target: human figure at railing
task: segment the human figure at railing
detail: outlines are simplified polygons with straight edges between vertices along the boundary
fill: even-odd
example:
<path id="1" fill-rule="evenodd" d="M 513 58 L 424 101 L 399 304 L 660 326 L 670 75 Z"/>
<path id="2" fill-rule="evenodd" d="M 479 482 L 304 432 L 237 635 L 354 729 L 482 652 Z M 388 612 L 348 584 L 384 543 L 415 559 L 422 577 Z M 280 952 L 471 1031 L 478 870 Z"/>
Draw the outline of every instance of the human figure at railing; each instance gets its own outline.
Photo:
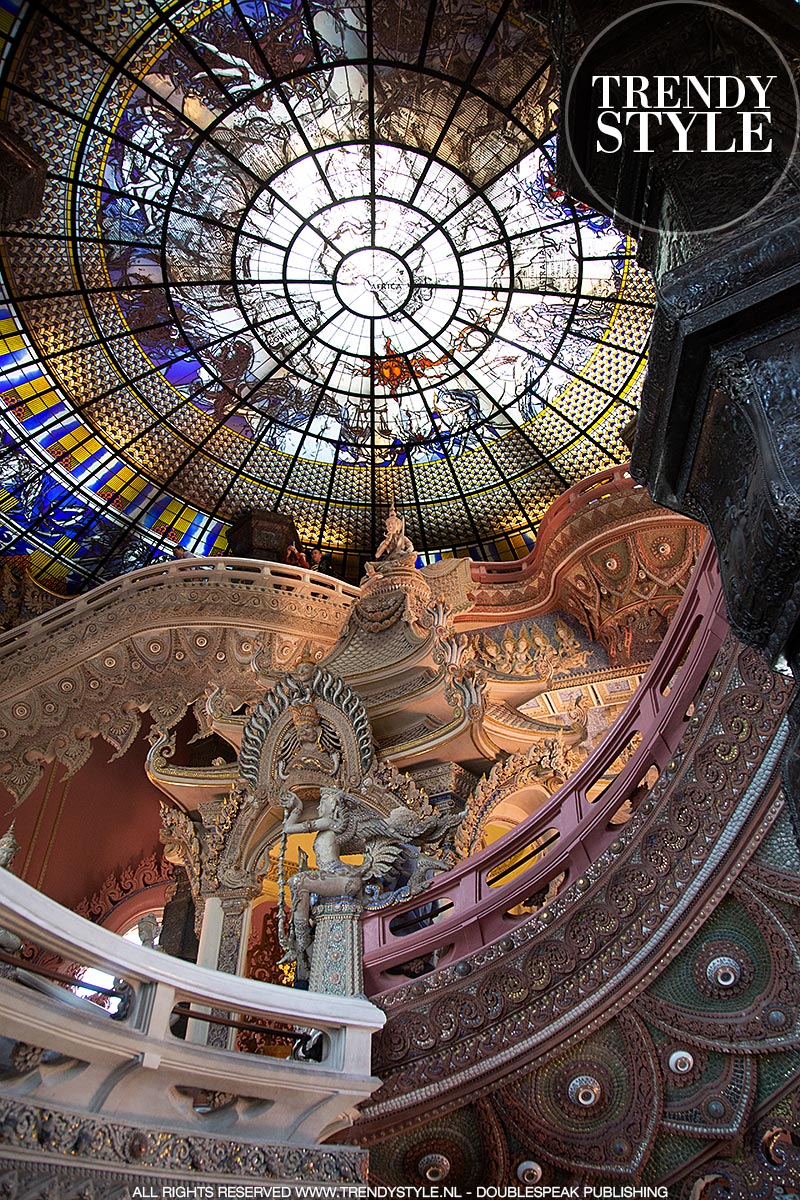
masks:
<path id="1" fill-rule="evenodd" d="M 179 544 L 174 547 L 173 554 L 173 561 L 183 561 L 197 559 L 202 557 L 191 551 L 187 550 L 187 548 L 180 544 Z M 198 569 L 203 569 L 202 566 L 198 565 Z"/>
<path id="2" fill-rule="evenodd" d="M 310 568 L 315 571 L 322 573 L 331 574 L 331 568 L 330 555 L 324 552 L 318 547 L 313 547 L 308 550 L 307 556 Z"/>
<path id="3" fill-rule="evenodd" d="M 299 547 L 292 541 L 287 548 L 286 555 L 286 564 L 296 566 L 305 569 L 309 569 L 309 561 L 302 547 Z"/>

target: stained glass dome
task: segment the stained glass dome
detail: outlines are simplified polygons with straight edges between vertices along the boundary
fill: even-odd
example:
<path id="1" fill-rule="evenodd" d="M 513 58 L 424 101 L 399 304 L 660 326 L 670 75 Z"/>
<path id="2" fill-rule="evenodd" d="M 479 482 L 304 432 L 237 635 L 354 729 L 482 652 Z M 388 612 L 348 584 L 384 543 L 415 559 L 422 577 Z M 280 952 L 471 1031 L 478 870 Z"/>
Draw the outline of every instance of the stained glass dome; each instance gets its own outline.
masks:
<path id="1" fill-rule="evenodd" d="M 546 507 L 571 483 L 627 455 L 619 434 L 635 413 L 653 302 L 651 281 L 635 263 L 632 242 L 607 219 L 568 199 L 557 187 L 555 85 L 544 31 L 519 2 L 371 0 L 241 0 L 87 5 L 80 0 L 56 0 L 18 13 L 5 46 L 3 118 L 46 159 L 50 175 L 40 218 L 5 232 L 0 380 L 4 424 L 2 458 L 3 553 L 29 553 L 33 569 L 53 586 L 72 590 L 170 554 L 176 542 L 201 555 L 221 552 L 229 523 L 250 508 L 291 512 L 305 542 L 330 551 L 336 571 L 352 577 L 373 549 L 390 503 L 405 513 L 409 533 L 425 560 L 451 554 L 507 559 L 527 552 Z"/>

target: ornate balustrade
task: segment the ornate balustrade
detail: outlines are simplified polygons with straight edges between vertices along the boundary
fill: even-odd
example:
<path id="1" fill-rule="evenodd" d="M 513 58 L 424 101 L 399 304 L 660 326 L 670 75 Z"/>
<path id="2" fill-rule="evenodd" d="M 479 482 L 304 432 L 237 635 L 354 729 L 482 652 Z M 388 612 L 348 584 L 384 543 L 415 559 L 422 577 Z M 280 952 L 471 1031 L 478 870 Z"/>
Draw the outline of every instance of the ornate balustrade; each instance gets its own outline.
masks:
<path id="1" fill-rule="evenodd" d="M 39 640 L 43 634 L 54 634 L 80 619 L 125 602 L 135 595 L 146 593 L 149 602 L 157 604 L 160 594 L 168 590 L 173 593 L 177 584 L 183 592 L 204 584 L 223 584 L 231 594 L 240 588 L 296 594 L 298 598 L 326 602 L 341 610 L 342 620 L 359 591 L 356 587 L 310 570 L 261 561 L 229 558 L 187 558 L 158 564 L 130 572 L 71 600 L 66 600 L 52 611 L 0 634 L 0 655 Z M 224 622 L 231 616 L 219 613 L 219 621 Z M 231 608 L 238 608 L 237 600 L 232 597 Z"/>
<path id="2" fill-rule="evenodd" d="M 249 666 L 258 640 L 263 644 L 262 666 L 279 674 L 305 654 L 321 658 L 335 643 L 358 589 L 313 571 L 246 559 L 180 559 L 129 573 L 0 635 L 0 779 L 20 803 L 32 792 L 42 774 L 42 763 L 55 757 L 73 774 L 89 757 L 94 736 L 104 736 L 120 755 L 131 746 L 140 727 L 140 713 L 149 710 L 159 727 L 172 726 L 212 681 L 247 700 L 255 700 L 262 690 Z"/>
<path id="3" fill-rule="evenodd" d="M 547 548 L 556 535 L 578 514 L 612 497 L 645 490 L 631 478 L 627 464 L 622 464 L 587 477 L 566 490 L 548 509 L 539 527 L 534 548 L 523 559 L 509 562 L 472 562 L 471 569 L 472 581 L 484 585 L 520 583 L 538 571 Z"/>
<path id="4" fill-rule="evenodd" d="M 225 1129 L 223 1148 L 231 1145 L 231 1168 L 217 1166 L 223 1176 L 229 1168 L 247 1176 L 249 1163 L 275 1178 L 359 1178 L 360 1167 L 351 1150 L 297 1151 L 349 1124 L 356 1105 L 378 1085 L 370 1071 L 372 1034 L 384 1024 L 384 1014 L 365 1000 L 303 992 L 209 970 L 131 943 L 75 915 L 10 874 L 3 871 L 0 926 L 72 963 L 95 967 L 132 987 L 127 1016 L 120 1021 L 52 984 L 44 995 L 12 978 L 0 978 L 0 1029 L 20 1046 L 0 1087 L 0 1120 L 13 1121 L 31 1105 L 69 1114 L 72 1132 L 70 1145 L 33 1143 L 29 1149 L 71 1152 L 81 1123 L 100 1149 L 96 1158 L 119 1162 L 139 1158 L 140 1169 L 190 1166 L 190 1152 L 212 1154 L 213 1133 Z M 225 1020 L 241 1016 L 281 1026 L 289 1037 L 300 1029 L 324 1032 L 321 1062 L 290 1061 L 192 1043 L 192 1021 L 184 1041 L 171 1033 L 176 1003 Z M 143 1137 L 141 1154 L 126 1155 L 125 1148 L 137 1133 Z M 192 1103 L 199 1090 L 213 1099 L 202 1108 Z M 269 1142 L 272 1166 L 267 1170 L 260 1145 Z M 38 1080 L 29 1073 L 41 1066 Z"/>
<path id="5" fill-rule="evenodd" d="M 707 541 L 680 607 L 664 641 L 636 695 L 595 752 L 545 805 L 508 835 L 438 879 L 419 897 L 364 919 L 366 994 L 375 995 L 407 981 L 388 970 L 435 954 L 441 967 L 508 933 L 524 916 L 514 918 L 510 911 L 536 894 L 541 896 L 557 878 L 562 889 L 579 880 L 583 872 L 618 836 L 620 827 L 611 820 L 643 794 L 644 779 L 653 767 L 661 771 L 669 762 L 691 717 L 693 703 L 728 629 L 713 548 Z M 419 912 L 421 899 L 430 913 L 441 912 L 428 926 L 409 932 L 392 932 L 403 924 L 403 915 Z M 600 796 L 591 794 L 621 756 L 628 759 Z M 528 870 L 515 871 L 512 865 L 518 857 L 524 858 L 530 847 L 534 861 Z M 507 882 L 500 881 L 509 865 Z"/>

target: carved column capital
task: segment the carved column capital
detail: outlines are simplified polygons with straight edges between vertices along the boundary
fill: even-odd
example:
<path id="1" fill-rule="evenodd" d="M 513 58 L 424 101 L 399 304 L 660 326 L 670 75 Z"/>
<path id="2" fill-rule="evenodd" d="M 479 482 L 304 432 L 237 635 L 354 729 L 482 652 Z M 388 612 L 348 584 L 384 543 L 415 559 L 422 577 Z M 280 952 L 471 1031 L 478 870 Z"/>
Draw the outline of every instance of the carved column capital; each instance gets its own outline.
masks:
<path id="1" fill-rule="evenodd" d="M 252 902 L 260 893 L 260 887 L 255 883 L 250 886 L 234 891 L 221 891 L 217 893 L 221 900 L 224 915 L 240 915 L 249 907 Z"/>

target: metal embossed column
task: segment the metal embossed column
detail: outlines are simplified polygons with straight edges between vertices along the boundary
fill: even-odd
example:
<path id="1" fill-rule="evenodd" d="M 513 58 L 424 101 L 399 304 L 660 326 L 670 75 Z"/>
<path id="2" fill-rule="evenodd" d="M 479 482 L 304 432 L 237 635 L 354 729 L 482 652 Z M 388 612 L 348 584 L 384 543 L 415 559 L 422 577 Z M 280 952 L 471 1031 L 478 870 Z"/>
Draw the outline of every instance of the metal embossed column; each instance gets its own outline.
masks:
<path id="1" fill-rule="evenodd" d="M 361 917 L 363 906 L 359 900 L 344 896 L 325 900 L 313 908 L 315 931 L 308 990 L 341 995 L 363 995 L 363 963 Z"/>

